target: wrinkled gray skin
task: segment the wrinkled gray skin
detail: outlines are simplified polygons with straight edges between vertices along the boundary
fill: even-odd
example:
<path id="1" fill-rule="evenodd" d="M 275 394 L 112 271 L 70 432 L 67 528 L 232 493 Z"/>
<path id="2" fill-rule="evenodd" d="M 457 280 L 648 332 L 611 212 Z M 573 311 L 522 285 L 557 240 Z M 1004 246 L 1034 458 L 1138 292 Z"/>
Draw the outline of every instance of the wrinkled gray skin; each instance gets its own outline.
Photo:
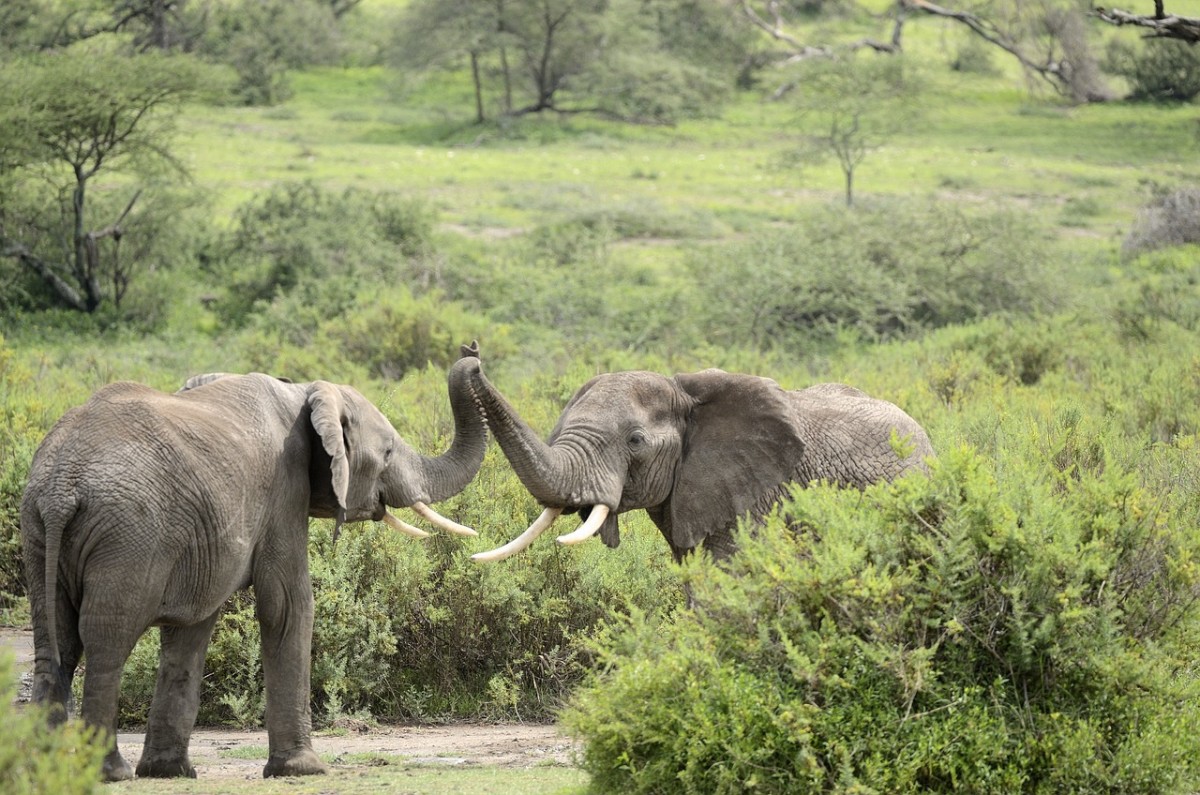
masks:
<path id="1" fill-rule="evenodd" d="M 898 407 L 841 384 L 822 384 L 798 391 L 785 391 L 770 379 L 712 369 L 670 378 L 651 372 L 631 371 L 600 375 L 587 382 L 568 403 L 546 443 L 530 428 L 474 363 L 469 383 L 479 397 L 490 427 L 522 483 L 542 505 L 585 515 L 597 504 L 612 510 L 599 534 L 610 548 L 619 544 L 617 513 L 644 508 L 663 534 L 677 561 L 701 546 L 719 560 L 735 552 L 732 534 L 738 518 L 748 513 L 761 518 L 783 494 L 788 483 L 821 480 L 858 488 L 923 468 L 934 451 L 923 428 Z M 894 432 L 912 451 L 900 456 L 892 442 Z"/>
<path id="2" fill-rule="evenodd" d="M 134 644 L 149 626 L 161 626 L 162 651 L 138 777 L 196 776 L 188 757 L 189 738 L 197 714 L 204 656 L 220 608 L 233 592 L 253 584 L 261 628 L 270 754 L 264 776 L 317 774 L 326 771 L 310 744 L 310 661 L 314 606 L 307 561 L 307 517 L 339 518 L 347 523 L 382 518 L 386 507 L 435 502 L 460 492 L 478 472 L 486 446 L 486 427 L 471 402 L 452 398 L 457 435 L 446 454 L 425 458 L 406 445 L 380 411 L 354 389 L 326 382 L 290 383 L 260 374 L 193 377 L 182 391 L 168 395 L 128 381 L 104 386 L 84 405 L 68 412 L 48 434 L 34 457 L 21 508 L 21 524 L 36 646 L 33 700 L 57 705 L 55 722 L 66 718 L 72 678 L 82 655 L 87 657 L 81 717 L 110 734 L 111 746 L 102 770 L 107 780 L 129 779 L 134 774 L 117 749 L 115 737 L 120 674 Z M 464 380 L 471 359 L 461 359 L 449 372 L 452 395 L 465 394 L 455 383 Z"/>

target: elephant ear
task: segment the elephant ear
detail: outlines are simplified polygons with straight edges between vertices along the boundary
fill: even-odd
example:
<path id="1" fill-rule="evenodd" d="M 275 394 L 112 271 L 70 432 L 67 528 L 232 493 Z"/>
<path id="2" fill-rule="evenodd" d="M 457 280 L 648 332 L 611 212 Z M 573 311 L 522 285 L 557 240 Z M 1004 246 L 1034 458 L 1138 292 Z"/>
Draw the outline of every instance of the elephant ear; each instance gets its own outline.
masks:
<path id="1" fill-rule="evenodd" d="M 683 452 L 669 504 L 672 544 L 677 551 L 690 550 L 703 543 L 708 534 L 725 529 L 747 512 L 762 513 L 780 494 L 781 486 L 790 480 L 805 449 L 794 408 L 785 391 L 772 379 L 711 369 L 697 373 L 676 375 L 676 383 L 695 400 L 684 436 Z"/>
<path id="2" fill-rule="evenodd" d="M 349 487 L 349 464 L 344 428 L 346 413 L 342 394 L 338 387 L 328 382 L 316 381 L 309 385 L 307 401 L 310 408 L 310 421 L 331 461 L 331 483 L 339 508 L 338 525 L 347 505 L 347 495 Z"/>

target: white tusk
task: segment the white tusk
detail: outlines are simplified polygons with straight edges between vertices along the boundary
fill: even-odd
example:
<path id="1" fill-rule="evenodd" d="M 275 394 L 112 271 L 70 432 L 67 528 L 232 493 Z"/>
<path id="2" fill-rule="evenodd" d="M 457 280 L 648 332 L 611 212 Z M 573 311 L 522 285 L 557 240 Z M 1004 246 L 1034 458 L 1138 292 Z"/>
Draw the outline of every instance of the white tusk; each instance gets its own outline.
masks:
<path id="1" fill-rule="evenodd" d="M 430 534 L 401 520 L 390 513 L 385 511 L 382 521 L 393 529 L 404 534 L 417 538 L 426 538 Z"/>
<path id="2" fill-rule="evenodd" d="M 441 515 L 425 503 L 418 501 L 409 507 L 415 512 L 437 527 L 454 534 L 466 536 L 478 536 L 477 532 L 473 529 L 453 521 Z"/>
<path id="3" fill-rule="evenodd" d="M 496 549 L 472 555 L 470 559 L 481 562 L 491 562 L 505 559 L 525 549 L 541 534 L 552 525 L 562 512 L 563 508 L 546 508 L 538 518 L 532 523 L 528 529 L 515 539 Z"/>
<path id="4" fill-rule="evenodd" d="M 576 544 L 590 538 L 596 534 L 604 523 L 611 510 L 606 506 L 597 504 L 593 507 L 586 521 L 575 531 L 557 538 L 558 543 L 566 545 Z"/>

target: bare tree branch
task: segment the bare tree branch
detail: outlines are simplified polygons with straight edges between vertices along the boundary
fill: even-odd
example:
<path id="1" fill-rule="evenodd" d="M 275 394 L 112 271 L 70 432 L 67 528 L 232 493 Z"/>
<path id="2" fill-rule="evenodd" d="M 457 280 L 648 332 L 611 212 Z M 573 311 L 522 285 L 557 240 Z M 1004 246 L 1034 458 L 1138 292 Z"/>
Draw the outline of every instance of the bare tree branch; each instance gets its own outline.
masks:
<path id="1" fill-rule="evenodd" d="M 1122 10 L 1097 7 L 1093 11 L 1096 17 L 1105 22 L 1117 26 L 1129 25 L 1149 29 L 1148 37 L 1174 39 L 1194 44 L 1200 42 L 1200 19 L 1165 14 L 1161 0 L 1155 0 L 1155 14 L 1151 16 L 1133 14 Z"/>
<path id="2" fill-rule="evenodd" d="M 1019 43 L 994 23 L 970 13 L 943 7 L 927 0 L 898 0 L 902 7 L 953 20 L 961 23 L 989 43 L 998 47 L 1016 58 L 1023 68 L 1043 79 L 1059 92 L 1068 91 L 1067 76 L 1060 60 L 1055 60 L 1049 51 L 1042 62 L 1035 61 L 1024 52 Z"/>

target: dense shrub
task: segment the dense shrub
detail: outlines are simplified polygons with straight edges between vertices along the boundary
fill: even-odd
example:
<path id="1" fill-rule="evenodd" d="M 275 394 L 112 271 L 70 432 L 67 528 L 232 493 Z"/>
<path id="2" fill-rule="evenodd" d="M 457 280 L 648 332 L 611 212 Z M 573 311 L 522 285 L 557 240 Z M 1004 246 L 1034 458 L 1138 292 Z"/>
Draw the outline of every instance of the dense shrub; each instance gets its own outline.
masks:
<path id="1" fill-rule="evenodd" d="M 1134 44 L 1123 38 L 1114 38 L 1108 45 L 1106 65 L 1109 71 L 1126 78 L 1130 88 L 1130 98 L 1136 100 L 1189 102 L 1200 93 L 1200 53 L 1189 43 L 1167 39 Z"/>
<path id="2" fill-rule="evenodd" d="M 317 319 L 340 315 L 353 307 L 362 292 L 386 285 L 433 286 L 422 256 L 427 253 L 433 225 L 433 214 L 421 203 L 386 195 L 353 190 L 335 193 L 308 182 L 282 185 L 240 208 L 230 233 L 213 243 L 203 257 L 209 269 L 225 288 L 213 306 L 225 322 L 239 326 L 254 320 L 260 325 L 288 328 L 312 327 Z M 295 339 L 293 344 L 304 344 L 309 340 Z"/>
<path id="3" fill-rule="evenodd" d="M 807 350 L 833 340 L 843 331 L 868 340 L 902 338 L 934 327 L 967 322 L 998 312 L 1025 314 L 1049 307 L 1054 301 L 1053 281 L 1043 266 L 1046 252 L 1033 221 L 1008 212 L 971 216 L 946 205 L 890 202 L 848 211 L 842 208 L 818 211 L 785 230 L 760 231 L 747 240 L 697 251 L 690 263 L 697 292 L 696 304 L 707 319 L 713 342 L 722 345 Z"/>
<path id="4" fill-rule="evenodd" d="M 611 625 L 595 642 L 601 665 L 588 686 L 580 690 L 564 719 L 585 741 L 583 763 L 598 790 L 630 792 L 973 792 L 977 793 L 1182 792 L 1196 787 L 1200 701 L 1185 632 L 1192 626 L 1200 581 L 1196 543 L 1187 521 L 1118 467 L 1084 470 L 1033 465 L 999 484 L 980 455 L 965 448 L 944 451 L 930 478 L 916 476 L 860 494 L 824 488 L 800 490 L 756 537 L 743 536 L 741 552 L 724 569 L 696 560 L 687 574 L 698 607 L 665 622 L 638 616 Z"/>
<path id="5" fill-rule="evenodd" d="M 1200 188 L 1187 187 L 1173 191 L 1160 193 L 1142 208 L 1122 244 L 1122 253 L 1126 256 L 1133 256 L 1149 251 L 1174 246 L 1200 243 Z"/>
<path id="6" fill-rule="evenodd" d="M 11 654 L 0 649 L 0 790 L 7 795 L 41 795 L 45 793 L 61 793 L 65 795 L 87 795 L 101 790 L 101 766 L 108 745 L 81 722 L 72 721 L 50 731 L 43 711 L 32 707 L 19 708 L 14 703 L 18 678 Z"/>

